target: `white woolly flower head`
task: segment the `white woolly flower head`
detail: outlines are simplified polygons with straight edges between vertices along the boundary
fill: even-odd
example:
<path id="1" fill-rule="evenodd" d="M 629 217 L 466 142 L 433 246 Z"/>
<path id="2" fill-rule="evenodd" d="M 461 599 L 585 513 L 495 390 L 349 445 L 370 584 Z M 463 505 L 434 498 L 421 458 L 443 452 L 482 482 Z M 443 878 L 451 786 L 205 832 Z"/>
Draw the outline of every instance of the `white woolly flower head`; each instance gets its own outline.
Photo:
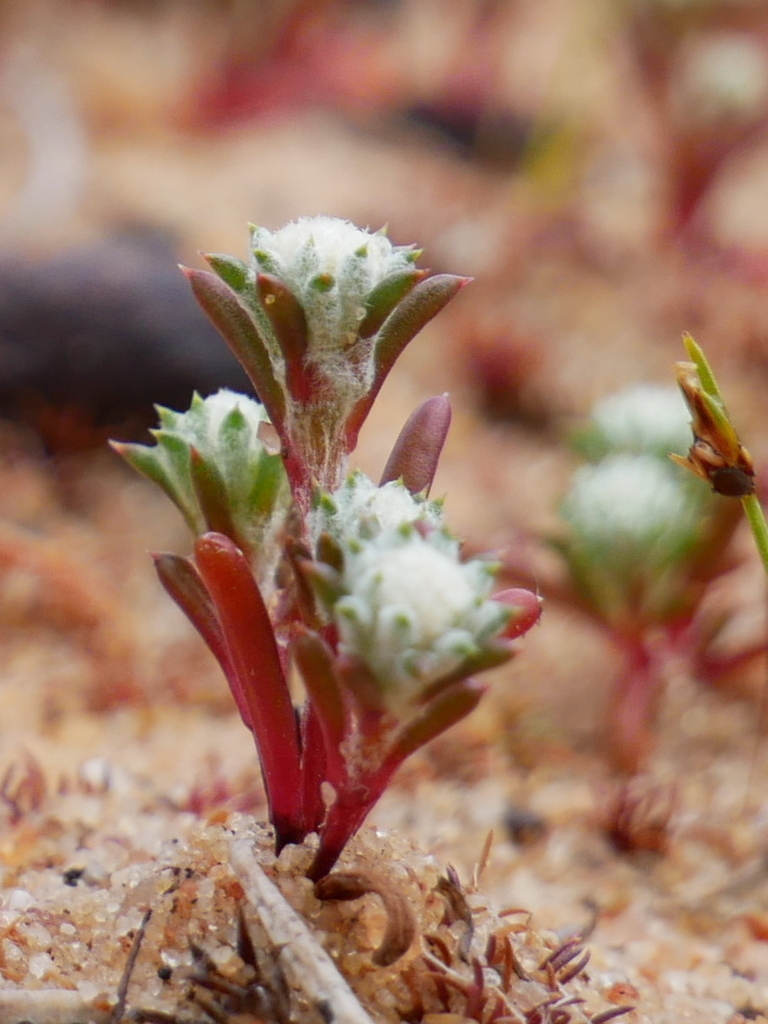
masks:
<path id="1" fill-rule="evenodd" d="M 656 455 L 665 459 L 670 451 L 683 451 L 691 444 L 690 415 L 678 388 L 653 384 L 638 384 L 602 398 L 594 405 L 590 423 L 580 442 L 589 458 L 598 459 L 611 452 L 644 453 Z"/>
<path id="2" fill-rule="evenodd" d="M 575 585 L 608 622 L 641 616 L 650 621 L 662 621 L 676 609 L 687 561 L 701 540 L 708 520 L 701 492 L 689 487 L 687 479 L 675 475 L 672 466 L 651 455 L 611 454 L 596 465 L 586 465 L 577 471 L 559 511 L 570 529 L 567 539 L 555 543 L 565 558 Z"/>
<path id="3" fill-rule="evenodd" d="M 673 98 L 678 116 L 695 125 L 710 125 L 727 121 L 738 124 L 761 116 L 768 96 L 768 66 L 763 47 L 757 39 L 745 32 L 725 32 L 698 33 L 684 46 L 676 64 Z"/>
<path id="4" fill-rule="evenodd" d="M 278 456 L 268 454 L 260 436 L 263 425 L 269 423 L 267 414 L 260 402 L 227 389 L 221 389 L 216 394 L 202 398 L 195 393 L 188 412 L 179 413 L 166 409 L 159 409 L 161 429 L 155 433 L 161 447 L 164 440 L 176 438 L 189 449 L 194 448 L 198 454 L 221 474 L 229 489 L 233 500 L 245 499 L 254 475 L 263 459 L 269 459 L 272 467 L 282 475 Z"/>
<path id="5" fill-rule="evenodd" d="M 442 502 L 413 496 L 400 481 L 391 481 L 379 487 L 361 471 L 357 470 L 350 474 L 344 484 L 331 495 L 323 495 L 313 513 L 313 533 L 315 537 L 327 532 L 344 548 L 361 539 L 371 539 L 383 532 L 396 530 L 405 525 L 421 522 L 433 529 L 443 525 Z"/>
<path id="6" fill-rule="evenodd" d="M 373 288 L 391 274 L 412 267 L 419 254 L 412 246 L 394 246 L 382 232 L 372 233 L 356 227 L 348 221 L 326 216 L 301 218 L 273 232 L 263 227 L 252 227 L 252 257 L 258 271 L 280 276 L 304 308 L 309 332 L 309 354 L 313 359 L 322 360 L 347 349 L 356 341 L 358 328 L 366 313 L 366 301 Z"/>
<path id="7" fill-rule="evenodd" d="M 562 504 L 561 513 L 577 536 L 590 543 L 609 546 L 627 544 L 641 547 L 658 539 L 669 541 L 689 535 L 700 514 L 700 503 L 692 498 L 690 490 L 664 463 L 651 455 L 633 455 L 624 453 L 609 456 L 597 464 L 584 466 L 575 472 L 571 487 Z"/>
<path id="8" fill-rule="evenodd" d="M 403 711 L 425 686 L 448 675 L 477 654 L 503 631 L 509 620 L 510 608 L 488 599 L 496 568 L 479 560 L 460 562 L 458 542 L 439 529 L 425 534 L 411 525 L 395 530 L 389 530 L 345 555 L 343 574 L 344 595 L 334 604 L 333 615 L 339 631 L 341 650 L 361 659 L 377 678 L 392 710 Z"/>

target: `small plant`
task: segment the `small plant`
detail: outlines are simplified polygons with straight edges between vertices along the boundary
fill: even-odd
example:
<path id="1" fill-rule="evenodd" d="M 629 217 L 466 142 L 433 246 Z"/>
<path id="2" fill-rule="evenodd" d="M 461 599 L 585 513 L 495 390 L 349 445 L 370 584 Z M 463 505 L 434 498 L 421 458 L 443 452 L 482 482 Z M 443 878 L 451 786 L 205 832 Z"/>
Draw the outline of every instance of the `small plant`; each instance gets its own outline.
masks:
<path id="1" fill-rule="evenodd" d="M 667 455 L 688 433 L 684 404 L 673 389 L 642 385 L 604 399 L 596 406 L 590 425 L 577 439 L 577 445 L 593 461 L 577 470 L 559 510 L 567 531 L 553 542 L 562 557 L 568 574 L 570 599 L 604 629 L 624 660 L 611 697 L 608 737 L 613 758 L 624 771 L 636 772 L 651 748 L 654 713 L 670 660 L 694 645 L 692 624 L 707 581 L 703 552 L 719 554 L 733 527 L 729 509 L 718 508 L 703 483 L 677 475 Z"/>
<path id="2" fill-rule="evenodd" d="M 607 738 L 612 759 L 622 771 L 637 773 L 653 747 L 653 725 L 658 701 L 671 668 L 685 667 L 692 678 L 715 684 L 766 649 L 763 639 L 724 654 L 720 640 L 732 614 L 714 616 L 703 599 L 712 583 L 735 566 L 728 545 L 739 519 L 737 506 L 722 495 L 753 486 L 748 470 L 732 468 L 702 441 L 708 436 L 700 430 L 695 452 L 709 470 L 695 478 L 678 473 L 669 458 L 670 451 L 684 449 L 690 436 L 687 411 L 675 388 L 643 384 L 604 398 L 596 406 L 587 427 L 575 438 L 575 445 L 589 461 L 576 470 L 560 506 L 563 532 L 548 541 L 560 555 L 563 572 L 559 577 L 544 567 L 535 575 L 545 597 L 566 603 L 597 625 L 622 658 L 610 701 Z M 507 569 L 520 578 L 522 568 L 509 563 Z"/>
<path id="3" fill-rule="evenodd" d="M 161 582 L 201 634 L 222 667 L 242 717 L 257 744 L 277 849 L 317 831 L 320 844 L 309 875 L 323 878 L 409 754 L 470 713 L 486 689 L 473 675 L 510 658 L 513 640 L 539 619 L 537 596 L 519 588 L 492 595 L 496 566 L 481 560 L 462 561 L 459 542 L 446 530 L 442 502 L 427 498 L 451 418 L 446 396 L 423 402 L 403 427 L 378 485 L 348 465 L 361 427 L 394 361 L 419 330 L 440 311 L 465 283 L 463 278 L 418 270 L 416 249 L 393 246 L 383 233 L 369 234 L 344 221 L 321 217 L 299 220 L 275 232 L 253 227 L 249 262 L 222 255 L 206 256 L 212 271 L 185 270 L 196 297 L 244 366 L 261 402 L 227 392 L 194 401 L 186 414 L 161 409 L 155 445 L 115 444 L 130 464 L 160 485 L 179 508 L 196 538 L 193 558 L 164 554 L 154 559 Z M 298 676 L 307 698 L 295 709 L 288 685 Z"/>

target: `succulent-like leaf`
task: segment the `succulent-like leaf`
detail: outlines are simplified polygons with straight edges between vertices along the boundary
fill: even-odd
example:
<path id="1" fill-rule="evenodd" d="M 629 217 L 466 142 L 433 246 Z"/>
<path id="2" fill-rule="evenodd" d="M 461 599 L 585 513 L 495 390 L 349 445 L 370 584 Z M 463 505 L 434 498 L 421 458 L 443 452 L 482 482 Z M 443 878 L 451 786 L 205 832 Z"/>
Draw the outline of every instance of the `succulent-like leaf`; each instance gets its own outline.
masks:
<path id="1" fill-rule="evenodd" d="M 328 780 L 337 785 L 343 769 L 344 760 L 340 749 L 346 736 L 347 724 L 344 698 L 335 669 L 333 652 L 317 633 L 301 629 L 292 646 L 292 652 L 321 727 L 328 765 L 333 776 Z"/>
<path id="2" fill-rule="evenodd" d="M 276 429 L 280 432 L 285 419 L 285 396 L 275 374 L 268 348 L 260 333 L 252 313 L 246 307 L 235 292 L 214 273 L 186 268 L 182 268 L 189 281 L 196 299 L 214 325 L 218 329 L 245 370 Z"/>
<path id="3" fill-rule="evenodd" d="M 383 383 L 395 362 L 407 345 L 424 326 L 437 315 L 470 279 L 448 274 L 441 274 L 425 279 L 418 283 L 394 309 L 382 326 L 375 339 L 374 378 L 370 389 L 354 408 L 347 422 L 347 450 L 351 451 L 355 447 L 358 434 Z"/>
<path id="4" fill-rule="evenodd" d="M 317 540 L 316 551 L 317 560 L 329 566 L 337 572 L 342 573 L 344 562 L 344 556 L 342 548 L 337 540 L 328 533 L 323 531 Z"/>
<path id="5" fill-rule="evenodd" d="M 300 302 L 281 279 L 271 274 L 261 273 L 256 278 L 257 291 L 263 308 L 269 320 L 285 361 L 287 386 L 293 400 L 305 403 L 311 398 L 311 382 L 303 365 L 308 346 L 308 332 L 306 316 Z"/>
<path id="6" fill-rule="evenodd" d="M 506 605 L 514 610 L 504 634 L 506 639 L 514 639 L 522 635 L 535 625 L 540 619 L 542 606 L 540 598 L 530 590 L 519 588 L 510 588 L 493 594 L 493 600 Z"/>
<path id="7" fill-rule="evenodd" d="M 358 331 L 358 338 L 366 339 L 376 334 L 398 303 L 402 301 L 418 282 L 424 279 L 428 271 L 410 268 L 391 273 L 377 284 L 368 296 L 366 303 L 366 312 Z"/>
<path id="8" fill-rule="evenodd" d="M 396 736 L 390 752 L 387 756 L 386 763 L 392 766 L 398 765 L 414 752 L 465 717 L 477 706 L 487 689 L 487 685 L 480 683 L 473 679 L 465 679 L 443 691 L 417 716 L 402 727 Z"/>
<path id="9" fill-rule="evenodd" d="M 463 659 L 455 669 L 428 684 L 419 694 L 415 703 L 419 706 L 427 705 L 441 694 L 475 674 L 498 667 L 511 659 L 514 655 L 514 651 L 508 641 L 494 640 L 489 642 L 481 649 Z"/>
<path id="10" fill-rule="evenodd" d="M 386 465 L 380 481 L 380 487 L 391 481 L 400 479 L 411 494 L 428 493 L 433 481 L 451 421 L 451 408 L 447 396 L 443 395 L 426 400 L 413 412 L 399 434 Z"/>
<path id="11" fill-rule="evenodd" d="M 174 554 L 161 553 L 153 555 L 154 565 L 160 581 L 166 591 L 187 617 L 205 642 L 221 666 L 228 678 L 231 669 L 224 639 L 214 605 L 196 568 L 190 560 Z M 250 723 L 245 706 L 240 702 L 235 694 L 242 717 L 250 729 Z"/>
<path id="12" fill-rule="evenodd" d="M 158 444 L 154 447 L 138 444 L 110 441 L 112 448 L 135 470 L 160 487 L 181 512 L 190 530 L 196 534 L 202 532 L 204 524 L 189 487 L 184 484 L 189 472 L 189 445 L 182 439 L 163 430 L 153 432 Z"/>
<path id="13" fill-rule="evenodd" d="M 303 576 L 311 585 L 320 602 L 327 608 L 331 608 L 345 592 L 343 583 L 340 573 L 328 563 L 300 558 L 296 562 L 296 566 Z"/>
<path id="14" fill-rule="evenodd" d="M 203 257 L 220 279 L 236 292 L 244 292 L 249 286 L 249 269 L 247 264 L 237 258 L 227 254 L 213 253 L 202 253 Z"/>
<path id="15" fill-rule="evenodd" d="M 228 537 L 216 533 L 208 533 L 199 538 L 195 546 L 195 559 L 201 576 L 215 606 L 233 670 L 240 686 L 258 747 L 272 821 L 276 831 L 278 849 L 289 842 L 301 841 L 306 831 L 302 823 L 301 806 L 300 748 L 296 719 L 268 612 L 245 556 Z"/>
<path id="16" fill-rule="evenodd" d="M 190 449 L 190 477 L 193 489 L 204 518 L 207 530 L 224 534 L 241 547 L 243 542 L 239 534 L 235 523 L 225 480 L 215 463 L 202 457 L 198 449 L 193 446 Z"/>

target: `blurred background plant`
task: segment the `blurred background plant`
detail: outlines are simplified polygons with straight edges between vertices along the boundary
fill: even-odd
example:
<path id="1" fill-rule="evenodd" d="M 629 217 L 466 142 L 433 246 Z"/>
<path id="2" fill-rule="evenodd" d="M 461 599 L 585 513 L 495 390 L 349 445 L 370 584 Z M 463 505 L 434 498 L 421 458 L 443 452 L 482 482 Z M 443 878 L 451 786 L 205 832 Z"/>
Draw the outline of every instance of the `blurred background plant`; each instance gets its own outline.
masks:
<path id="1" fill-rule="evenodd" d="M 562 558 L 563 576 L 546 563 L 527 568 L 544 596 L 563 603 L 596 622 L 621 655 L 622 666 L 613 685 L 606 731 L 607 750 L 618 768 L 631 774 L 643 769 L 653 748 L 654 717 L 665 680 L 681 671 L 701 682 L 716 684 L 765 653 L 765 639 L 753 637 L 725 654 L 717 647 L 722 634 L 727 633 L 739 607 L 713 609 L 706 604 L 707 592 L 739 563 L 731 544 L 741 511 L 733 499 L 715 494 L 704 481 L 679 472 L 668 456 L 690 446 L 691 429 L 685 405 L 677 389 L 656 385 L 636 385 L 598 401 L 586 426 L 573 435 L 574 448 L 589 461 L 576 470 L 558 509 L 563 528 L 547 540 Z M 506 567 L 515 578 L 526 576 L 526 569 L 510 558 Z"/>

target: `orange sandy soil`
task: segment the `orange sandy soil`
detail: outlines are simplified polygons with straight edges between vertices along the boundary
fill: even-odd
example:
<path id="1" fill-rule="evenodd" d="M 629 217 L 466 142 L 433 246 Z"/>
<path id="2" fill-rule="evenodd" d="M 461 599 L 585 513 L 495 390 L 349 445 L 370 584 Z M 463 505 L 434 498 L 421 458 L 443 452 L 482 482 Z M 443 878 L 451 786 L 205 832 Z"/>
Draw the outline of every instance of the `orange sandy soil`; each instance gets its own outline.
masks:
<path id="1" fill-rule="evenodd" d="M 8 428 L 0 448 L 0 1020 L 61 1024 L 118 1017 L 190 1021 L 321 1021 L 330 1012 L 294 980 L 281 1003 L 285 969 L 246 898 L 244 916 L 259 952 L 259 979 L 235 952 L 237 909 L 245 886 L 229 860 L 237 836 L 253 835 L 254 855 L 330 951 L 373 1021 L 450 1024 L 491 1019 L 568 1024 L 629 1004 L 632 1024 L 736 1024 L 768 1015 L 767 756 L 758 736 L 759 672 L 718 694 L 681 675 L 669 680 L 659 713 L 655 748 L 628 799 L 642 802 L 632 825 L 657 851 L 618 852 L 607 834 L 622 784 L 608 762 L 604 726 L 615 656 L 582 622 L 552 606 L 474 717 L 407 763 L 340 865 L 373 874 L 404 896 L 416 915 L 416 939 L 392 967 L 372 962 L 385 922 L 378 896 L 320 905 L 300 874 L 307 852 L 288 848 L 276 864 L 257 825 L 265 813 L 252 745 L 212 660 L 154 580 L 147 550 L 188 551 L 188 538 L 164 499 L 101 452 L 44 463 L 27 437 Z M 456 416 L 434 492 L 447 495 L 448 522 L 476 548 L 489 549 L 554 527 L 553 508 L 574 463 L 562 441 L 567 425 L 600 395 L 637 380 L 670 381 L 682 329 L 693 329 L 718 367 L 736 419 L 759 465 L 767 456 L 765 288 L 657 242 L 664 212 L 662 155 L 621 53 L 608 58 L 591 36 L 564 42 L 569 4 L 519 4 L 505 87 L 532 107 L 542 101 L 546 74 L 580 84 L 566 93 L 589 146 L 611 152 L 629 142 L 647 179 L 587 187 L 574 171 L 554 183 L 468 163 L 406 139 L 355 130 L 337 115 L 305 109 L 202 136 L 179 126 L 179 85 L 220 41 L 214 14 L 191 16 L 172 4 L 140 17 L 86 5 L 31 3 L 5 25 L 9 50 L 31 40 L 34 57 L 65 83 L 87 141 L 87 181 L 75 207 L 22 233 L 26 249 L 44 252 L 134 218 L 173 228 L 189 262 L 196 248 L 242 253 L 247 219 L 274 227 L 300 214 L 329 213 L 375 227 L 388 221 L 393 239 L 425 246 L 424 264 L 477 278 L 401 360 L 365 430 L 356 461 L 375 476 L 405 415 L 425 396 L 450 390 Z M 721 244 L 765 246 L 765 145 L 758 142 L 725 169 L 709 202 L 714 234 Z M 408 32 L 395 37 L 378 72 L 418 99 L 444 73 L 451 35 L 432 4 L 412 2 Z M 191 940 L 234 985 L 259 984 L 272 1000 L 269 1010 L 190 1002 Z M 504 425 L 483 418 L 477 366 L 489 349 L 500 367 L 516 359 L 523 368 Z M 26 148 L 6 90 L 0 136 L 10 159 L 0 187 L 9 210 L 25 174 Z M 733 591 L 745 633 L 761 629 L 765 593 L 750 561 Z M 452 864 L 474 919 L 473 934 L 437 885 Z M 572 981 L 554 953 L 569 941 L 586 943 L 592 958 Z M 551 49 L 571 45 L 587 74 L 554 76 Z M 534 813 L 542 823 L 515 839 L 504 824 L 511 807 Z M 143 937 L 123 1003 L 117 995 L 137 934 Z M 7 244 L 20 245 L 18 227 L 8 223 Z"/>

